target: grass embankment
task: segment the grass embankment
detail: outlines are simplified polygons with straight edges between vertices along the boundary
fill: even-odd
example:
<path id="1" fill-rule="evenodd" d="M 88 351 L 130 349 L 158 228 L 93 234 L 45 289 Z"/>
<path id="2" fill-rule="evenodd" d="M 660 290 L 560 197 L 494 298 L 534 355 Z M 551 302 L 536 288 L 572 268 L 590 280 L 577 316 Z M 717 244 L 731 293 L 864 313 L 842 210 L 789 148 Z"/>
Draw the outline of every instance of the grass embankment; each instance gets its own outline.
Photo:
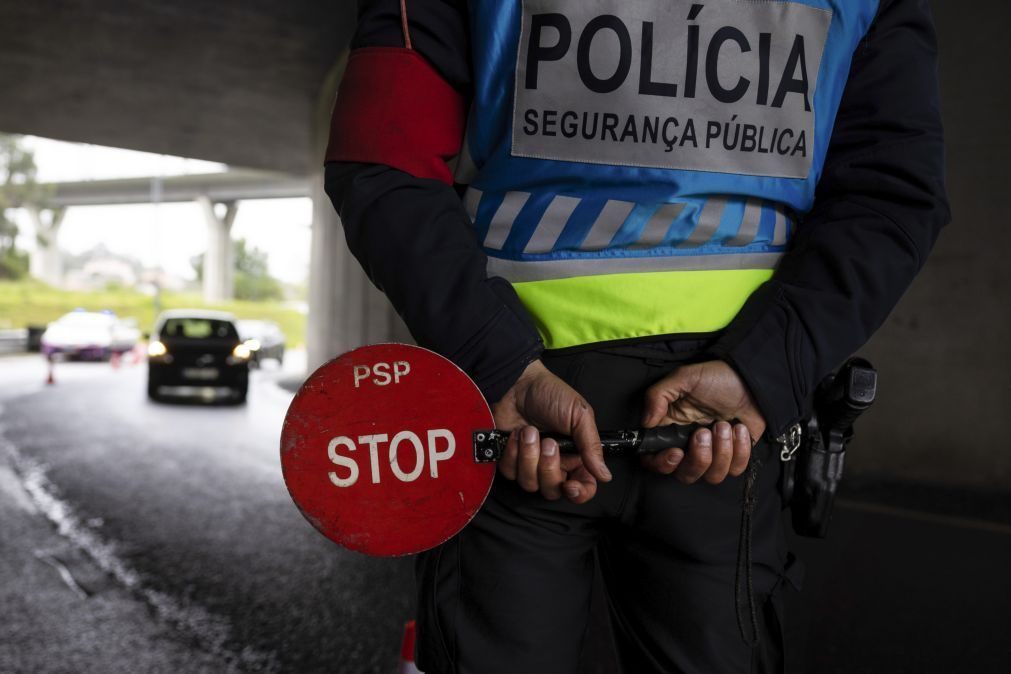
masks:
<path id="1" fill-rule="evenodd" d="M 43 326 L 76 308 L 98 311 L 108 309 L 121 318 L 134 318 L 142 331 L 149 332 L 153 326 L 156 315 L 153 297 L 132 290 L 123 289 L 89 292 L 73 292 L 56 289 L 36 281 L 0 281 L 0 329 L 27 327 L 31 325 Z M 177 293 L 161 293 L 161 309 L 194 308 L 212 309 L 230 312 L 238 318 L 271 320 L 278 324 L 284 333 L 288 347 L 304 345 L 305 315 L 278 302 L 262 302 L 234 301 L 217 304 L 205 304 L 198 294 Z"/>

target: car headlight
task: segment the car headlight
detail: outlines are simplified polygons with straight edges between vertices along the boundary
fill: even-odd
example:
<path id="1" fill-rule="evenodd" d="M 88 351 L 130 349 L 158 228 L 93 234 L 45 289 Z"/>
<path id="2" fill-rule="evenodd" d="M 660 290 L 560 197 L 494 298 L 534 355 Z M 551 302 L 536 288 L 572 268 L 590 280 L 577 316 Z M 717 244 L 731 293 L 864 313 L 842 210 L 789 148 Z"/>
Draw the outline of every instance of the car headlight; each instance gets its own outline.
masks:
<path id="1" fill-rule="evenodd" d="M 247 360 L 251 357 L 252 351 L 246 343 L 240 343 L 233 348 L 232 355 L 235 359 L 242 361 Z"/>
<path id="2" fill-rule="evenodd" d="M 255 339 L 247 339 L 244 343 L 249 349 L 252 352 L 258 351 L 261 347 L 261 343 Z"/>
<path id="3" fill-rule="evenodd" d="M 167 348 L 162 342 L 156 340 L 149 343 L 147 351 L 150 358 L 159 358 L 164 356 L 168 353 Z"/>

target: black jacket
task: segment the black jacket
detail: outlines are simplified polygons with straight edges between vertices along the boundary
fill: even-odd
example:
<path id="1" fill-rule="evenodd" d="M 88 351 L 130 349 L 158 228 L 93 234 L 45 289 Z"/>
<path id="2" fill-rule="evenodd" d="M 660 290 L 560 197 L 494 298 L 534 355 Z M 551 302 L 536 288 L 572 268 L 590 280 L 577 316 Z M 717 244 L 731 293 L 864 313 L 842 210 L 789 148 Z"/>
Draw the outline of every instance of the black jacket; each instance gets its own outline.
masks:
<path id="1" fill-rule="evenodd" d="M 775 436 L 806 413 L 817 381 L 871 338 L 920 269 L 949 214 L 945 190 L 935 34 L 926 0 L 882 0 L 875 20 L 855 53 L 812 210 L 801 219 L 791 246 L 771 280 L 754 292 L 733 322 L 713 338 L 710 354 L 732 364 L 749 386 Z M 331 163 L 326 166 L 326 189 L 341 216 L 349 247 L 377 287 L 385 292 L 419 343 L 446 355 L 471 375 L 491 402 L 498 400 L 543 348 L 533 324 L 506 280 L 486 277 L 486 260 L 455 189 L 438 181 L 418 178 L 382 165 Z M 423 55 L 454 88 L 466 95 L 470 86 L 466 1 L 414 0 L 407 3 L 412 47 Z M 399 0 L 362 2 L 353 46 L 404 46 Z"/>

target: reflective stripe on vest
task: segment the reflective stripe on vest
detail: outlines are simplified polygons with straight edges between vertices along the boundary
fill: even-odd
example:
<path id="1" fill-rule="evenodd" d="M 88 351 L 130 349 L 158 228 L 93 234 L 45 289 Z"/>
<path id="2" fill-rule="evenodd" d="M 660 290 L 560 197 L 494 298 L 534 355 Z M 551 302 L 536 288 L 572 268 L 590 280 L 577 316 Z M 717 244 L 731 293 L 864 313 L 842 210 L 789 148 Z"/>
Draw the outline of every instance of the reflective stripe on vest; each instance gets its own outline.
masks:
<path id="1" fill-rule="evenodd" d="M 523 191 L 490 196 L 470 187 L 464 201 L 479 231 L 488 257 L 488 274 L 510 280 L 533 317 L 548 348 L 564 348 L 588 343 L 663 334 L 711 332 L 725 327 L 739 310 L 747 296 L 772 275 L 794 226 L 781 205 L 756 199 L 716 196 L 700 201 L 645 205 L 619 200 L 598 202 L 565 195 L 536 196 Z"/>
<path id="2" fill-rule="evenodd" d="M 782 252 L 793 231 L 792 219 L 781 204 L 745 197 L 712 196 L 706 199 L 668 203 L 640 204 L 621 200 L 583 198 L 558 194 L 535 195 L 521 191 L 510 191 L 503 194 L 486 194 L 473 187 L 468 189 L 463 202 L 478 231 L 486 252 L 518 261 L 534 261 L 548 257 L 553 260 L 613 258 L 616 254 L 628 259 L 639 257 L 718 254 L 739 256 L 748 253 Z M 691 261 L 667 261 L 648 269 L 634 264 L 627 269 L 638 271 L 682 268 Z M 727 262 L 700 262 L 694 269 L 726 268 Z M 599 252 L 597 256 L 579 254 Z"/>

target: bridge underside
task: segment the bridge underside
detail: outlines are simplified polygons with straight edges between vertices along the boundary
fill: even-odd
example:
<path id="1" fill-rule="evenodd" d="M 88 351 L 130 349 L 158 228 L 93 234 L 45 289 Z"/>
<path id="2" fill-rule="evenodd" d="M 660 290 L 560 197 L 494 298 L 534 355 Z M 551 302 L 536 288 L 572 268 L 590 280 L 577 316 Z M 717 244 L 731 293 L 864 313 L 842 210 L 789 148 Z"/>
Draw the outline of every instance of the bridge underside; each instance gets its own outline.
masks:
<path id="1" fill-rule="evenodd" d="M 353 30 L 354 1 L 254 0 L 209 3 L 198 0 L 131 0 L 101 4 L 84 0 L 37 0 L 0 4 L 0 91 L 5 92 L 0 110 L 0 131 L 27 134 L 211 160 L 239 166 L 303 174 L 314 169 L 311 124 L 321 87 Z"/>

